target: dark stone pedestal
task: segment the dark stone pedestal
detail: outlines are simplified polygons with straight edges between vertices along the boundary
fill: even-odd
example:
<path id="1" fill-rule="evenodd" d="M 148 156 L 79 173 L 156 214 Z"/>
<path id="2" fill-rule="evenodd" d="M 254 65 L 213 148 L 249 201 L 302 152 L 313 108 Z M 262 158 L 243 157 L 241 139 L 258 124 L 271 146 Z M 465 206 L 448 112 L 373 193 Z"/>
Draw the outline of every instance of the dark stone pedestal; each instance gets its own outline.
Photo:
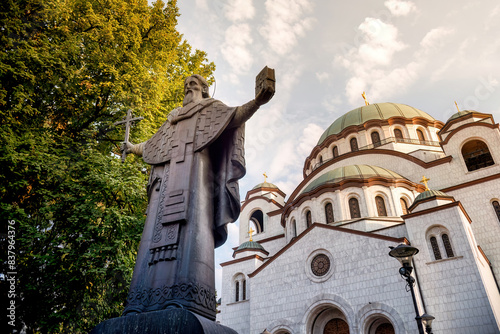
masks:
<path id="1" fill-rule="evenodd" d="M 220 334 L 238 334 L 234 330 L 191 312 L 183 309 L 175 308 L 158 311 L 147 312 L 110 319 L 102 322 L 93 329 L 89 334 Z"/>

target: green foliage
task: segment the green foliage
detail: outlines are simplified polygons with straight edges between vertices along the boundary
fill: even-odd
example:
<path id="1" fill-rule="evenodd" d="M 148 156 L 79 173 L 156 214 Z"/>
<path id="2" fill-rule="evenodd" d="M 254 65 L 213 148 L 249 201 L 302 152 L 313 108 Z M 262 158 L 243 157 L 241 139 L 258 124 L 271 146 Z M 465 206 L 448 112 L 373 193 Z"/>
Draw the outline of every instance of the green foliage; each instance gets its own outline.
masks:
<path id="1" fill-rule="evenodd" d="M 131 140 L 137 143 L 150 137 L 167 117 L 168 111 L 181 103 L 184 77 L 195 72 L 210 78 L 214 69 L 213 63 L 208 63 L 204 52 L 192 49 L 176 30 L 178 11 L 175 0 L 165 4 L 159 1 L 151 6 L 144 0 L 6 0 L 0 6 L 0 38 L 3 48 L 0 52 L 0 204 L 1 233 L 5 233 L 7 220 L 16 220 L 17 286 L 16 313 L 18 329 L 24 324 L 28 333 L 84 333 L 103 320 L 120 315 L 126 297 L 144 221 L 147 202 L 145 191 L 147 180 L 147 166 L 139 159 L 130 156 L 123 165 L 113 152 L 118 153 L 124 130 L 111 125 L 123 117 L 129 108 L 138 116 L 145 117 L 131 130 Z M 2 273 L 7 271 L 2 261 Z"/>

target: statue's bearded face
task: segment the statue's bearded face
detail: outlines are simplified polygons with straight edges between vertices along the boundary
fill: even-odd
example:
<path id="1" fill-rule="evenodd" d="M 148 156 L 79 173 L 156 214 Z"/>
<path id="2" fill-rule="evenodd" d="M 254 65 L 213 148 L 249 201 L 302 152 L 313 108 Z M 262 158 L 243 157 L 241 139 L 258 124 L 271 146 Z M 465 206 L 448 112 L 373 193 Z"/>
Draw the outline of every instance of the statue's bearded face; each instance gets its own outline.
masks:
<path id="1" fill-rule="evenodd" d="M 185 80 L 184 87 L 184 94 L 185 94 L 184 98 L 183 105 L 187 105 L 188 103 L 201 101 L 203 98 L 203 90 L 204 88 L 197 78 L 193 77 L 189 77 Z"/>

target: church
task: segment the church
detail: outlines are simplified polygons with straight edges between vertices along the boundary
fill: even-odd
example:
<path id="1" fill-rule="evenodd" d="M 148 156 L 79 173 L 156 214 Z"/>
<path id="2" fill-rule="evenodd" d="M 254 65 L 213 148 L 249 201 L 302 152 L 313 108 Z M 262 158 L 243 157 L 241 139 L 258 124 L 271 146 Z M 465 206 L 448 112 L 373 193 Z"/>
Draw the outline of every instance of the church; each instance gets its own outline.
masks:
<path id="1" fill-rule="evenodd" d="M 443 123 L 422 110 L 403 104 L 366 102 L 365 106 L 347 112 L 328 127 L 304 161 L 302 180 L 291 194 L 286 194 L 267 180 L 248 191 L 242 203 L 239 226 L 239 247 L 234 248 L 233 259 L 221 264 L 223 272 L 221 299 L 217 320 L 241 334 L 331 334 L 335 333 L 388 334 L 419 333 L 416 314 L 434 317 L 430 326 L 423 329 L 437 333 L 500 333 L 500 130 L 492 115 L 472 110 L 460 110 Z M 419 250 L 413 257 L 411 277 L 414 295 L 408 283 L 400 273 L 401 264 L 388 253 L 400 244 Z"/>

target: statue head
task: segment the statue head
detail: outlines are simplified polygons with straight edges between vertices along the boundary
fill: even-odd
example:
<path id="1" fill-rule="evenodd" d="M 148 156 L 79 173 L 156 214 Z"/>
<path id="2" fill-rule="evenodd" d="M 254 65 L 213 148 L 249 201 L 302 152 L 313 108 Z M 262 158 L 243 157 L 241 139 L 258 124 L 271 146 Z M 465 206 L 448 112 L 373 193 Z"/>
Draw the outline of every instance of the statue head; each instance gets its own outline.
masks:
<path id="1" fill-rule="evenodd" d="M 184 84 L 184 93 L 185 95 L 183 104 L 185 105 L 191 102 L 196 102 L 204 98 L 209 98 L 208 85 L 207 81 L 200 75 L 195 74 L 186 78 Z"/>

